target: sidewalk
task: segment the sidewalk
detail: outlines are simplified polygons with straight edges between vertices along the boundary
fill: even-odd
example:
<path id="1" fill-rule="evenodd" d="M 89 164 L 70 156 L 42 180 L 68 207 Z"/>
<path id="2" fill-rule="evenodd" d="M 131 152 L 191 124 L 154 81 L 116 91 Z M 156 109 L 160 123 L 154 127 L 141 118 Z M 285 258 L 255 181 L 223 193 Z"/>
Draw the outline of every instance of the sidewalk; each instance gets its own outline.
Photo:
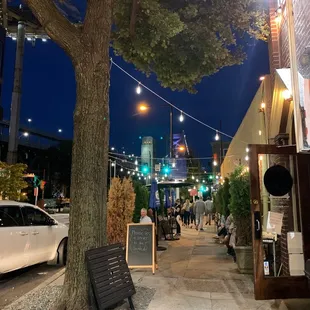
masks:
<path id="1" fill-rule="evenodd" d="M 207 226 L 204 232 L 198 232 L 194 229 L 182 229 L 182 234 L 179 241 L 162 242 L 169 250 L 159 253 L 159 269 L 153 276 L 151 271 L 137 270 L 132 270 L 132 276 L 137 292 L 133 299 L 136 310 L 153 310 L 157 309 L 200 310 L 204 309 L 225 310 L 272 310 L 273 301 L 255 301 L 253 294 L 253 284 L 251 276 L 239 274 L 236 266 L 233 262 L 231 257 L 226 255 L 225 247 L 216 243 L 212 237 L 215 235 L 214 226 Z M 4 310 L 37 310 L 41 309 L 48 310 L 61 293 L 64 276 L 63 274 L 51 283 L 47 283 L 45 287 L 34 291 L 9 306 Z M 116 309 L 129 309 L 127 301 Z"/>

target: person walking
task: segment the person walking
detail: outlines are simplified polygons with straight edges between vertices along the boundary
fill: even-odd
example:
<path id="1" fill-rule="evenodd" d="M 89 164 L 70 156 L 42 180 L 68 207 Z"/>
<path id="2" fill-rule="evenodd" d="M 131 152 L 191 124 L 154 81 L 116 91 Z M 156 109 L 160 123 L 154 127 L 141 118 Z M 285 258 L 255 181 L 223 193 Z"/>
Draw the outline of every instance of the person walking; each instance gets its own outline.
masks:
<path id="1" fill-rule="evenodd" d="M 196 230 L 198 230 L 203 231 L 204 217 L 206 210 L 206 206 L 202 198 L 203 197 L 199 197 L 199 199 L 196 203 L 195 201 L 194 211 L 196 218 Z"/>
<path id="2" fill-rule="evenodd" d="M 189 228 L 190 222 L 190 211 L 191 205 L 189 200 L 187 199 L 185 203 L 184 204 L 183 208 L 184 212 L 184 224 L 186 228 Z"/>
<path id="3" fill-rule="evenodd" d="M 213 207 L 213 203 L 210 197 L 208 197 L 206 203 L 206 213 L 207 219 L 206 226 L 207 224 L 211 225 L 212 215 Z"/>

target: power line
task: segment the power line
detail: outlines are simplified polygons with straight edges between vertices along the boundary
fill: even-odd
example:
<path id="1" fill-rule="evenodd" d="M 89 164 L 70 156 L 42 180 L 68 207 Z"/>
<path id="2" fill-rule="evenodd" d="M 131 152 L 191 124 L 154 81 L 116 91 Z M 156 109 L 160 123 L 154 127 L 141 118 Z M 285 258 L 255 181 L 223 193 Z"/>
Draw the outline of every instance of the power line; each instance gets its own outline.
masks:
<path id="1" fill-rule="evenodd" d="M 112 58 L 110 60 L 112 65 L 114 65 L 120 70 L 132 79 L 138 83 L 138 85 L 143 87 L 157 97 L 166 103 L 173 108 L 178 111 L 195 121 L 206 127 L 231 139 L 235 138 L 234 137 L 230 135 L 207 124 L 193 116 L 185 112 L 164 98 L 148 87 L 142 83 L 137 79 L 120 66 L 114 62 Z M 242 143 L 248 144 L 247 142 L 240 140 L 240 142 L 244 142 Z"/>

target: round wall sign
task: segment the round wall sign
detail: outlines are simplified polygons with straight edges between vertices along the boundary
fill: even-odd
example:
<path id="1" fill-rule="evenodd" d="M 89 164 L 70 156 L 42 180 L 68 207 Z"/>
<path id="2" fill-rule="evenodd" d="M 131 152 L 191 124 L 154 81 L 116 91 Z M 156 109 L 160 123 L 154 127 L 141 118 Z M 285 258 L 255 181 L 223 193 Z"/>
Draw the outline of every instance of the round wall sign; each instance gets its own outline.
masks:
<path id="1" fill-rule="evenodd" d="M 268 192 L 272 195 L 278 197 L 283 196 L 290 192 L 292 188 L 293 184 L 293 180 L 289 171 L 284 167 L 280 165 L 276 165 L 272 167 L 271 167 L 265 172 L 264 177 L 264 184 Z"/>

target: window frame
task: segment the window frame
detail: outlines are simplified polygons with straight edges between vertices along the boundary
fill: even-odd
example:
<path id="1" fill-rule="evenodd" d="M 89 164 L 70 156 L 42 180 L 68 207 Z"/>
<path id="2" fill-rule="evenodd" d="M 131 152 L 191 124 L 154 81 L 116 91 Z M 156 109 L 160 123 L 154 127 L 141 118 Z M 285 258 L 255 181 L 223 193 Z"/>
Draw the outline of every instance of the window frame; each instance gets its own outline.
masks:
<path id="1" fill-rule="evenodd" d="M 46 218 L 46 219 L 51 220 L 52 218 L 47 215 L 47 214 L 43 212 L 39 209 L 31 206 L 23 206 L 21 209 L 23 216 L 25 225 L 28 226 L 32 227 L 39 226 L 50 226 L 47 221 L 45 224 L 32 224 L 28 222 L 27 210 L 30 209 L 36 212 L 43 214 Z"/>
<path id="2" fill-rule="evenodd" d="M 18 223 L 14 218 L 9 215 L 11 220 L 12 219 L 18 224 L 16 225 L 4 226 L 0 226 L 0 228 L 17 227 L 21 227 L 26 226 L 25 221 L 23 214 L 23 213 L 20 206 L 18 205 L 1 205 L 0 208 L 0 212 L 5 208 L 17 208 L 19 211 L 20 215 L 21 223 Z M 4 212 L 3 213 L 4 215 Z"/>

